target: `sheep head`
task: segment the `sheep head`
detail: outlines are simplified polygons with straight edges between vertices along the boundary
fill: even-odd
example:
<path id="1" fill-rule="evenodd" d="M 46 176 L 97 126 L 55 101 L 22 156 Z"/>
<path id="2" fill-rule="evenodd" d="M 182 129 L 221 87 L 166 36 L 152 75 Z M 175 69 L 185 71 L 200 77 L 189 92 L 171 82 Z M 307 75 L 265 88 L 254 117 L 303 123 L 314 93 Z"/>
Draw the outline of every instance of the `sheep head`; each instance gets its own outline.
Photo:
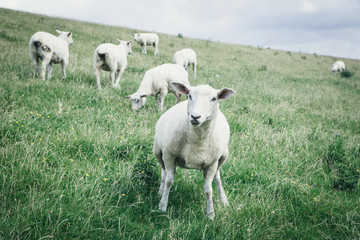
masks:
<path id="1" fill-rule="evenodd" d="M 147 95 L 134 93 L 134 94 L 127 96 L 131 101 L 131 106 L 132 110 L 136 111 L 140 109 L 141 107 L 145 105 L 147 97 Z"/>
<path id="2" fill-rule="evenodd" d="M 64 40 L 70 45 L 74 44 L 73 43 L 72 35 L 74 35 L 70 32 L 65 32 L 57 30 L 56 31 L 59 35 L 58 37 Z"/>
<path id="3" fill-rule="evenodd" d="M 230 98 L 231 96 L 235 94 L 235 91 L 229 88 L 223 88 L 219 90 L 213 88 L 207 85 L 201 85 L 194 87 L 187 86 L 181 83 L 177 82 L 171 82 L 170 84 L 174 90 L 181 94 L 184 94 L 188 96 L 188 102 L 187 109 L 188 119 L 190 123 L 194 126 L 200 126 L 206 124 L 212 120 L 216 118 L 219 107 L 218 101 L 224 99 Z"/>

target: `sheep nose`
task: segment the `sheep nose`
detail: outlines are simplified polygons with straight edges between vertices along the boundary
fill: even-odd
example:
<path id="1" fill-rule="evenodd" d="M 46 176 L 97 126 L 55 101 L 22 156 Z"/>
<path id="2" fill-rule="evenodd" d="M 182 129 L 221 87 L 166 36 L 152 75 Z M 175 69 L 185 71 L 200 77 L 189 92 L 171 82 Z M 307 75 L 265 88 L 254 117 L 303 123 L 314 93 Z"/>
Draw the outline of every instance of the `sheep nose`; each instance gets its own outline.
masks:
<path id="1" fill-rule="evenodd" d="M 201 119 L 201 115 L 195 114 L 191 114 L 191 118 L 195 120 L 199 119 L 200 117 Z"/>

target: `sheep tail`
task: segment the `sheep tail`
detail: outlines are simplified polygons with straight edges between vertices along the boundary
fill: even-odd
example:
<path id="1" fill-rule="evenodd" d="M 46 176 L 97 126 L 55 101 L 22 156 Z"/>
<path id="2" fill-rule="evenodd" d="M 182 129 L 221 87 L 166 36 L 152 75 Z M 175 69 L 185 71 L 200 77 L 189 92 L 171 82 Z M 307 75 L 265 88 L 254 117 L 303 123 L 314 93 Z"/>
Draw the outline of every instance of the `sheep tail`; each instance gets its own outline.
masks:
<path id="1" fill-rule="evenodd" d="M 101 61 L 105 62 L 106 60 L 107 54 L 106 53 L 102 53 L 98 52 L 98 55 Z"/>
<path id="2" fill-rule="evenodd" d="M 33 43 L 34 47 L 39 48 L 42 44 L 42 42 L 40 41 L 33 41 Z"/>
<path id="3" fill-rule="evenodd" d="M 38 52 L 41 47 L 42 51 L 47 52 L 51 52 L 51 50 L 49 46 L 45 45 L 42 45 L 44 44 L 40 41 L 38 39 L 37 41 L 33 41 L 33 45 L 36 50 L 37 50 Z"/>

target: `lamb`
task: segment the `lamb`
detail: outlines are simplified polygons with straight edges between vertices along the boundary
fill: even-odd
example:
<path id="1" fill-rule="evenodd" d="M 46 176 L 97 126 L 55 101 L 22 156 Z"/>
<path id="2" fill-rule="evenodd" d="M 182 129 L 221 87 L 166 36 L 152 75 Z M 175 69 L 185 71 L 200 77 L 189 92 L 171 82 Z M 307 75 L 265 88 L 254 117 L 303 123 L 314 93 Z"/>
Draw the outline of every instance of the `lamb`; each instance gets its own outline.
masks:
<path id="1" fill-rule="evenodd" d="M 184 84 L 190 85 L 188 79 L 188 74 L 186 70 L 182 67 L 178 65 L 169 63 L 167 64 L 163 64 L 151 69 L 146 71 L 142 81 L 138 89 L 134 94 L 127 96 L 131 101 L 133 110 L 136 111 L 144 105 L 148 96 L 152 95 L 155 96 L 157 102 L 158 110 L 162 112 L 165 97 L 169 91 L 174 93 L 177 99 L 175 103 L 179 103 L 181 100 L 181 95 L 173 90 L 170 85 L 171 82 L 174 81 L 180 82 Z"/>
<path id="2" fill-rule="evenodd" d="M 178 64 L 182 66 L 187 70 L 189 65 L 192 65 L 193 67 L 194 74 L 194 78 L 196 78 L 196 70 L 197 62 L 196 55 L 195 51 L 189 48 L 185 48 L 176 52 L 175 53 L 173 57 L 173 63 Z"/>
<path id="3" fill-rule="evenodd" d="M 335 72 L 340 72 L 340 73 L 345 70 L 345 65 L 343 61 L 336 61 L 333 65 L 332 69 L 332 73 L 335 74 Z"/>
<path id="4" fill-rule="evenodd" d="M 101 89 L 100 76 L 100 69 L 106 71 L 110 71 L 110 77 L 111 83 L 114 88 L 120 89 L 120 79 L 127 65 L 127 55 L 132 53 L 131 45 L 131 41 L 124 41 L 117 39 L 120 45 L 116 45 L 111 43 L 107 43 L 101 44 L 95 49 L 93 61 L 93 65 L 95 72 L 96 79 L 98 88 Z"/>
<path id="5" fill-rule="evenodd" d="M 228 200 L 224 191 L 220 177 L 220 168 L 225 162 L 228 156 L 228 144 L 230 132 L 228 123 L 224 115 L 219 109 L 219 100 L 228 98 L 235 94 L 235 91 L 229 88 L 224 88 L 217 90 L 207 85 L 201 85 L 194 87 L 190 87 L 178 82 L 172 82 L 171 85 L 177 92 L 188 95 L 188 100 L 180 103 L 172 107 L 162 115 L 156 124 L 153 151 L 161 167 L 161 181 L 159 192 L 161 199 L 159 206 L 159 211 L 166 212 L 168 201 L 169 192 L 174 180 L 174 175 L 176 166 L 184 168 L 203 170 L 204 176 L 204 184 L 203 186 L 207 202 L 207 217 L 212 220 L 215 216 L 212 197 L 212 182 L 214 178 L 217 186 L 221 202 L 225 205 L 228 205 Z"/>
<path id="6" fill-rule="evenodd" d="M 64 32 L 57 30 L 56 31 L 59 35 L 58 37 L 46 32 L 37 32 L 31 36 L 29 43 L 30 56 L 36 68 L 37 75 L 43 79 L 41 80 L 45 80 L 46 65 L 48 67 L 48 79 L 51 79 L 52 69 L 52 64 L 61 63 L 62 69 L 62 73 L 64 78 L 66 77 L 66 73 L 65 69 L 69 62 L 69 51 L 68 46 L 73 43 L 72 34 L 71 32 Z M 41 67 L 41 74 L 39 67 L 39 60 L 42 60 Z"/>
<path id="7" fill-rule="evenodd" d="M 156 48 L 155 49 L 154 55 L 160 54 L 159 53 L 158 46 L 159 42 L 159 38 L 157 34 L 153 33 L 141 33 L 137 34 L 133 34 L 131 35 L 135 38 L 133 39 L 138 42 L 142 47 L 142 52 L 143 54 L 147 54 L 146 47 L 147 45 L 151 45 Z"/>

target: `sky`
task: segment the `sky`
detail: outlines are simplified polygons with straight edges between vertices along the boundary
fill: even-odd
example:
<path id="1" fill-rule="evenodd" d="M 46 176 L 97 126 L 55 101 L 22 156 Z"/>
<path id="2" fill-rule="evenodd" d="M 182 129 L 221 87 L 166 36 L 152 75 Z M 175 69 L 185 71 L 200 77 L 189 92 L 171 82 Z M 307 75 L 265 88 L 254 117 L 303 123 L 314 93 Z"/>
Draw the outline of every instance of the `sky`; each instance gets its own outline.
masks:
<path id="1" fill-rule="evenodd" d="M 40 14 L 130 28 L 146 31 L 176 35 L 181 32 L 184 37 L 195 38 L 221 42 L 291 51 L 347 58 L 360 59 L 360 0 L 100 0 L 0 0 L 0 7 Z"/>

